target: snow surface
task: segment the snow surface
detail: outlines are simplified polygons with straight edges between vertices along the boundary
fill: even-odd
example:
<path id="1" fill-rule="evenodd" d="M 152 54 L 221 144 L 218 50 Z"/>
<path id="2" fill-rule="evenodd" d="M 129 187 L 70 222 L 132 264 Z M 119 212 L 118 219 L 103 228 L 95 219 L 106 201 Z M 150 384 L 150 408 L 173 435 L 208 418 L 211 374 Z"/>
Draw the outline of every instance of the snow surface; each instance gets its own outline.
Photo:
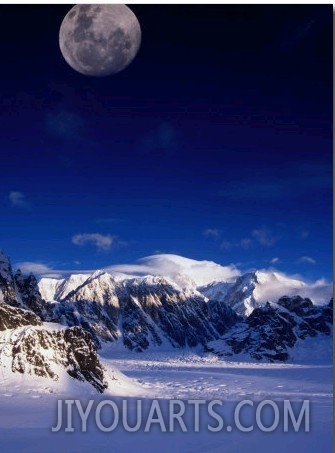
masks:
<path id="1" fill-rule="evenodd" d="M 249 362 L 247 357 L 239 356 L 228 362 L 210 354 L 202 354 L 200 349 L 176 350 L 166 344 L 159 348 L 139 353 L 128 351 L 117 342 L 106 345 L 100 353 L 109 387 L 103 395 L 97 394 L 91 385 L 74 380 L 62 368 L 56 372 L 60 377 L 57 382 L 35 376 L 12 373 L 10 367 L 0 367 L 0 448 L 8 453 L 111 452 L 161 452 L 201 452 L 276 453 L 301 451 L 305 453 L 332 451 L 332 407 L 333 403 L 332 374 L 332 337 L 302 340 L 294 350 L 292 363 L 276 364 Z M 204 414 L 200 421 L 200 432 L 190 431 L 186 433 L 177 428 L 172 432 L 162 433 L 157 425 L 148 434 L 142 429 L 133 433 L 126 432 L 121 425 L 111 433 L 102 432 L 97 429 L 93 418 L 89 420 L 87 433 L 81 432 L 78 417 L 75 422 L 75 432 L 64 432 L 52 433 L 51 428 L 57 423 L 57 399 L 79 399 L 85 408 L 89 399 L 96 401 L 111 400 L 120 405 L 125 398 L 134 414 L 136 401 L 141 400 L 147 409 L 155 398 L 159 399 L 164 415 L 167 416 L 167 406 L 170 399 L 200 399 L 208 401 L 215 399 L 223 402 L 222 411 L 226 425 L 233 425 L 232 433 L 224 429 L 216 434 L 207 429 L 207 423 L 214 423 Z M 309 399 L 311 406 L 311 432 L 283 432 L 282 424 L 273 432 L 267 433 L 255 428 L 253 432 L 245 433 L 238 431 L 232 422 L 234 408 L 238 402 L 246 399 L 250 400 L 256 404 L 265 399 L 275 400 L 279 406 L 287 399 L 296 404 Z M 156 276 L 163 275 L 180 287 L 191 289 L 214 282 L 234 282 L 239 272 L 231 267 L 223 267 L 211 262 L 200 262 L 173 255 L 158 255 L 143 259 L 135 268 L 115 267 L 108 272 L 123 272 L 129 277 L 150 275 Z M 278 281 L 289 288 L 291 283 L 286 281 L 286 276 L 275 273 L 271 276 L 259 273 L 259 298 L 269 297 L 265 288 L 276 289 Z M 55 291 L 62 283 L 62 297 L 83 283 L 75 278 L 63 279 L 59 285 L 50 279 L 43 279 L 47 288 L 49 300 L 55 298 Z M 306 296 L 300 291 L 314 289 L 318 295 L 322 294 L 327 284 L 321 281 L 310 286 L 297 280 L 293 285 L 301 296 Z M 106 279 L 106 287 L 112 288 L 112 280 L 106 275 L 95 274 L 97 278 Z M 193 413 L 188 411 L 186 415 L 186 426 L 192 426 Z M 85 281 L 93 276 L 84 275 Z M 48 328 L 55 328 L 50 322 Z M 118 281 L 123 279 L 118 273 Z M 329 297 L 322 302 L 328 302 Z"/>
<path id="2" fill-rule="evenodd" d="M 31 376 L 0 374 L 0 446 L 3 451 L 18 453 L 100 452 L 228 452 L 249 453 L 302 451 L 306 453 L 321 451 L 326 453 L 332 451 L 332 368 L 331 339 L 325 337 L 318 347 L 326 352 L 321 356 L 317 352 L 311 356 L 311 345 L 306 342 L 301 345 L 294 364 L 277 364 L 225 361 L 209 354 L 202 355 L 196 350 L 173 351 L 169 349 L 137 354 L 121 348 L 116 344 L 107 346 L 102 352 L 102 361 L 108 377 L 110 388 L 104 395 L 98 395 L 90 386 L 63 375 L 61 382 L 51 384 L 48 380 Z M 120 423 L 113 432 L 104 433 L 97 430 L 93 417 L 89 418 L 87 433 L 80 431 L 79 419 L 75 423 L 75 432 L 60 431 L 52 434 L 51 428 L 57 423 L 57 399 L 80 399 L 84 408 L 90 398 L 96 402 L 108 399 L 120 406 L 124 398 L 135 413 L 135 403 L 140 398 L 145 408 L 149 408 L 153 398 L 158 398 L 164 415 L 166 415 L 168 399 L 193 399 L 220 400 L 224 403 L 220 411 L 226 423 L 232 425 L 233 412 L 237 402 L 247 399 L 253 401 L 256 407 L 261 400 L 268 399 L 276 401 L 279 408 L 284 399 L 289 399 L 293 405 L 308 399 L 311 403 L 310 422 L 311 432 L 283 432 L 282 424 L 273 432 L 267 433 L 255 428 L 253 432 L 243 433 L 234 428 L 231 433 L 225 429 L 215 434 L 206 429 L 208 423 L 214 425 L 213 420 L 201 411 L 200 432 L 192 430 L 193 412 L 187 411 L 185 418 L 189 432 L 184 433 L 179 429 L 163 434 L 157 425 L 145 434 L 143 427 L 137 432 L 126 432 Z"/>
<path id="3" fill-rule="evenodd" d="M 75 290 L 79 286 L 83 284 L 90 276 L 86 274 L 71 274 L 68 278 L 64 279 L 57 279 L 45 277 L 40 280 L 39 284 L 39 288 L 42 298 L 47 301 L 60 300 L 66 297 L 70 292 Z"/>

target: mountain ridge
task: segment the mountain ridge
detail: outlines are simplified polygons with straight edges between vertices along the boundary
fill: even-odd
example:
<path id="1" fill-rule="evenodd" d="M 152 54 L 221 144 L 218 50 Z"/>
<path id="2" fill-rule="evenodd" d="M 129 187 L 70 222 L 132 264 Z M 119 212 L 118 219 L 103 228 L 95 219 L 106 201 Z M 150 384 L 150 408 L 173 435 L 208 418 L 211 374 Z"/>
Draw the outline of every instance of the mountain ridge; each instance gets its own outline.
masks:
<path id="1" fill-rule="evenodd" d="M 197 346 L 208 352 L 227 357 L 239 356 L 242 352 L 253 360 L 288 361 L 297 342 L 309 338 L 332 335 L 332 322 L 333 304 L 315 305 L 310 299 L 299 295 L 283 296 L 276 301 L 264 301 L 264 294 L 269 294 L 269 284 L 282 291 L 289 289 L 296 291 L 308 290 L 308 285 L 301 281 L 289 279 L 276 273 L 250 272 L 228 281 L 213 281 L 203 286 L 183 285 L 191 279 L 179 273 L 177 281 L 172 275 L 114 276 L 105 270 L 99 270 L 89 275 L 84 274 L 72 275 L 67 279 L 43 279 L 38 282 L 32 274 L 25 276 L 18 270 L 14 275 L 9 259 L 0 252 L 0 365 L 9 368 L 14 372 L 34 374 L 54 380 L 59 378 L 59 369 L 75 379 L 88 382 L 99 392 L 104 391 L 109 381 L 99 360 L 98 350 L 105 343 L 120 341 L 125 348 L 137 352 L 168 345 L 172 348 L 193 348 Z M 45 300 L 41 295 L 48 295 L 49 300 Z"/>

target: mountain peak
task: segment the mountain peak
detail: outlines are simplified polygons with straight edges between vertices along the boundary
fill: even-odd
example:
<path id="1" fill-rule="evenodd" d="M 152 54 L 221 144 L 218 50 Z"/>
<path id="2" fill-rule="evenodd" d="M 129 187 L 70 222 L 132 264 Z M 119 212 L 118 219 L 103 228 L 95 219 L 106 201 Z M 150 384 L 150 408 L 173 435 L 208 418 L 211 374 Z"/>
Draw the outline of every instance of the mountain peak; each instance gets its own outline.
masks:
<path id="1" fill-rule="evenodd" d="M 220 281 L 228 281 L 236 278 L 240 273 L 235 266 L 223 266 L 212 261 L 202 260 L 200 261 L 173 254 L 158 254 L 145 257 L 138 261 L 146 272 L 153 275 L 162 275 L 174 279 L 177 284 L 188 279 L 197 286 L 205 285 L 215 280 Z"/>
<path id="2" fill-rule="evenodd" d="M 92 274 L 86 277 L 92 280 L 100 277 L 103 275 L 107 274 L 107 272 L 103 270 L 99 269 L 95 271 L 94 270 L 93 274 Z"/>
<path id="3" fill-rule="evenodd" d="M 0 248 L 0 276 L 7 280 L 12 278 L 12 270 L 9 258 L 5 255 L 3 251 Z"/>

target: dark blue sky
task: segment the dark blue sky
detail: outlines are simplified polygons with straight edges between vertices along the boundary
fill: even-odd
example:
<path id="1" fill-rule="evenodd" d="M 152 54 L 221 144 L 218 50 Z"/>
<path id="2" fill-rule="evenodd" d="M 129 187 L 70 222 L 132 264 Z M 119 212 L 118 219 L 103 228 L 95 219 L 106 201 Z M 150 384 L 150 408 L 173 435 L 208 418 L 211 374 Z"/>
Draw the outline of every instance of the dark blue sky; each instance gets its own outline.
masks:
<path id="1" fill-rule="evenodd" d="M 87 77 L 73 71 L 63 59 L 58 46 L 58 28 L 71 5 L 1 5 L 0 10 L 1 105 L 0 109 L 1 197 L 0 247 L 16 262 L 39 263 L 54 269 L 92 269 L 118 263 L 129 263 L 153 253 L 174 253 L 196 259 L 212 260 L 224 265 L 235 263 L 241 269 L 274 267 L 291 274 L 298 273 L 308 279 L 332 276 L 332 6 L 294 5 L 131 5 L 142 27 L 141 49 L 131 65 L 119 74 L 103 78 Z"/>

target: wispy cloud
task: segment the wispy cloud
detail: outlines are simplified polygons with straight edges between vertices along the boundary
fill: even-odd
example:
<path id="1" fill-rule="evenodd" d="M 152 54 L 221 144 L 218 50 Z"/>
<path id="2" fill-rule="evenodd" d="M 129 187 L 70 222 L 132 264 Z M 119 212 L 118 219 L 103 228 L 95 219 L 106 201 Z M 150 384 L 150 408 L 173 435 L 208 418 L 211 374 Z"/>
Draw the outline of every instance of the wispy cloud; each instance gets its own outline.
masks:
<path id="1" fill-rule="evenodd" d="M 250 248 L 254 245 L 254 241 L 250 238 L 245 237 L 237 241 L 222 240 L 220 247 L 223 250 L 229 250 L 233 248 L 240 248 L 245 249 L 245 250 Z"/>
<path id="2" fill-rule="evenodd" d="M 332 186 L 333 178 L 331 161 L 328 165 L 321 163 L 318 165 L 311 165 L 306 163 L 294 168 L 294 170 L 280 176 L 269 179 L 263 178 L 257 181 L 254 179 L 250 180 L 246 179 L 235 181 L 226 182 L 224 186 L 219 191 L 219 195 L 224 198 L 238 201 L 243 200 L 257 200 L 266 202 L 273 200 L 286 199 L 288 196 L 290 199 L 302 196 L 306 196 L 306 194 L 318 192 L 323 193 L 332 190 Z"/>
<path id="3" fill-rule="evenodd" d="M 11 203 L 12 207 L 16 207 L 29 210 L 31 207 L 30 203 L 27 201 L 25 196 L 22 192 L 18 191 L 11 191 L 9 194 L 9 200 Z"/>
<path id="4" fill-rule="evenodd" d="M 111 217 L 110 218 L 106 217 L 108 218 L 99 218 L 95 219 L 95 222 L 99 224 L 113 224 L 123 222 L 123 219 L 119 218 L 115 218 Z"/>
<path id="5" fill-rule="evenodd" d="M 268 247 L 270 247 L 275 244 L 278 240 L 278 238 L 274 236 L 272 232 L 267 228 L 265 227 L 260 228 L 262 229 L 257 229 L 253 230 L 251 234 L 252 236 L 255 240 L 257 242 L 261 245 Z"/>
<path id="6" fill-rule="evenodd" d="M 169 155 L 173 154 L 177 151 L 178 143 L 178 139 L 176 130 L 174 126 L 167 122 L 163 122 L 154 130 L 153 130 L 144 137 L 142 139 L 140 146 L 140 152 L 144 154 L 149 154 L 154 153 L 162 155 Z"/>
<path id="7" fill-rule="evenodd" d="M 78 157 L 88 156 L 92 156 L 97 143 L 90 136 L 90 129 L 84 116 L 73 111 L 65 106 L 61 105 L 56 108 L 45 115 L 45 128 L 47 135 L 59 142 L 66 143 L 71 146 L 63 147 L 65 146 L 59 147 L 59 151 L 55 156 L 59 164 L 64 168 L 68 169 L 76 165 Z"/>
<path id="8" fill-rule="evenodd" d="M 245 249 L 249 249 L 253 244 L 253 240 L 249 238 L 242 238 L 239 243 L 241 248 Z"/>
<path id="9" fill-rule="evenodd" d="M 287 189 L 281 181 L 275 182 L 274 181 L 257 183 L 254 181 L 239 181 L 235 182 L 227 183 L 223 189 L 219 191 L 220 196 L 227 198 L 236 200 L 240 200 L 244 199 L 247 200 L 251 199 L 266 200 L 270 199 L 279 198 L 287 193 Z"/>
<path id="10" fill-rule="evenodd" d="M 250 237 L 245 237 L 239 240 L 235 241 L 223 240 L 221 243 L 220 248 L 224 250 L 228 250 L 233 248 L 237 248 L 248 249 L 256 245 L 260 245 L 264 247 L 270 247 L 274 245 L 279 239 L 279 237 L 274 235 L 272 231 L 266 227 L 261 227 L 263 228 L 255 229 L 250 233 Z"/>
<path id="11" fill-rule="evenodd" d="M 14 263 L 13 268 L 16 269 L 20 269 L 23 274 L 27 274 L 32 273 L 38 278 L 45 277 L 58 279 L 67 277 L 72 274 L 85 274 L 89 275 L 93 273 L 96 269 L 85 270 L 71 269 L 56 269 L 46 263 L 29 261 L 25 261 L 23 262 L 18 262 Z M 74 263 L 78 265 L 80 264 L 78 261 Z"/>
<path id="12" fill-rule="evenodd" d="M 273 49 L 275 45 L 279 47 L 282 52 L 288 53 L 297 48 L 303 41 L 312 36 L 315 42 L 318 35 L 323 31 L 325 26 L 331 19 L 324 11 L 320 10 L 319 14 L 315 13 L 310 18 L 301 16 L 300 22 L 294 22 L 294 28 L 288 23 L 283 30 L 280 31 L 277 36 L 279 36 L 273 44 Z"/>
<path id="13" fill-rule="evenodd" d="M 307 256 L 303 256 L 299 258 L 297 262 L 300 263 L 316 264 L 316 260 L 314 258 Z"/>
<path id="14" fill-rule="evenodd" d="M 85 233 L 83 234 L 78 234 L 73 236 L 72 239 L 72 243 L 79 246 L 92 245 L 96 246 L 98 250 L 102 250 L 106 251 L 110 249 L 113 243 L 113 237 L 110 235 L 103 235 L 99 233 Z"/>
<path id="15" fill-rule="evenodd" d="M 221 243 L 220 248 L 223 250 L 229 250 L 234 247 L 238 246 L 238 244 L 231 241 L 225 240 L 224 239 Z"/>
<path id="16" fill-rule="evenodd" d="M 65 139 L 70 139 L 81 140 L 82 134 L 84 127 L 84 122 L 81 116 L 75 113 L 65 110 L 61 110 L 57 112 L 49 112 L 46 116 L 46 127 L 48 132 L 52 135 Z"/>
<path id="17" fill-rule="evenodd" d="M 56 278 L 60 278 L 62 277 L 62 273 L 61 271 L 57 271 L 53 269 L 47 265 L 39 262 L 34 262 L 26 261 L 24 262 L 19 262 L 15 264 L 15 268 L 19 269 L 25 274 L 32 273 L 37 276 L 41 276 L 42 275 L 45 277 Z"/>
<path id="18" fill-rule="evenodd" d="M 210 238 L 219 239 L 221 234 L 221 231 L 219 229 L 215 229 L 209 228 L 205 230 L 204 229 L 203 234 L 204 236 Z"/>
<path id="19" fill-rule="evenodd" d="M 301 233 L 301 239 L 303 240 L 307 239 L 308 235 L 309 237 L 310 232 L 307 230 L 303 230 Z"/>
<path id="20" fill-rule="evenodd" d="M 270 262 L 272 264 L 279 263 L 280 261 L 281 260 L 277 257 L 275 257 L 271 259 Z"/>

